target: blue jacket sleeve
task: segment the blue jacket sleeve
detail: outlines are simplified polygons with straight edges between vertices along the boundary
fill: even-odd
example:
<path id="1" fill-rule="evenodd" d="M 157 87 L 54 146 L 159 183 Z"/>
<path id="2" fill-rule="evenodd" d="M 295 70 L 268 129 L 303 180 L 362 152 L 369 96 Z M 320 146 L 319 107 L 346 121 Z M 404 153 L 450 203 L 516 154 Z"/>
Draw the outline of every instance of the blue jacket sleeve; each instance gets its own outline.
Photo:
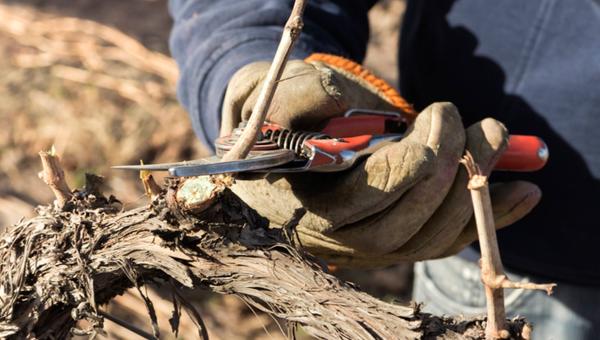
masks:
<path id="1" fill-rule="evenodd" d="M 281 36 L 283 27 L 291 11 L 294 0 L 170 0 L 169 9 L 175 23 L 170 37 L 170 50 L 180 69 L 180 78 L 178 86 L 178 97 L 190 115 L 193 127 L 200 140 L 211 149 L 214 140 L 218 135 L 222 101 L 227 84 L 232 75 L 241 67 L 252 62 L 272 59 Z M 367 12 L 377 0 L 310 0 L 305 11 L 305 27 L 293 51 L 291 58 L 303 58 L 314 52 L 323 52 L 341 55 L 360 61 L 364 58 L 369 33 Z"/>

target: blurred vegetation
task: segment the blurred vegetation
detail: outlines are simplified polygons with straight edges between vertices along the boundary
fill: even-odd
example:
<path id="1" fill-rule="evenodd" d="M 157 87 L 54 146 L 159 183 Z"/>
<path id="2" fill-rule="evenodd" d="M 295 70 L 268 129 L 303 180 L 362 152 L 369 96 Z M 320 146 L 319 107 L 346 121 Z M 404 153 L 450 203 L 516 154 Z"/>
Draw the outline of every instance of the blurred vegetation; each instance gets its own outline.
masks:
<path id="1" fill-rule="evenodd" d="M 5 191 L 16 192 L 30 203 L 46 202 L 50 195 L 35 179 L 38 168 L 37 152 L 55 145 L 62 159 L 73 186 L 79 185 L 86 170 L 107 176 L 110 190 L 114 192 L 127 204 L 136 204 L 141 193 L 136 182 L 136 174 L 109 171 L 110 165 L 126 163 L 168 161 L 198 157 L 205 153 L 192 132 L 185 112 L 178 104 L 175 95 L 177 72 L 175 64 L 168 56 L 148 49 L 136 40 L 116 29 L 90 20 L 59 16 L 23 5 L 0 5 L 0 67 L 3 75 L 0 79 L 0 120 L 9 123 L 8 129 L 0 137 L 0 187 Z"/>

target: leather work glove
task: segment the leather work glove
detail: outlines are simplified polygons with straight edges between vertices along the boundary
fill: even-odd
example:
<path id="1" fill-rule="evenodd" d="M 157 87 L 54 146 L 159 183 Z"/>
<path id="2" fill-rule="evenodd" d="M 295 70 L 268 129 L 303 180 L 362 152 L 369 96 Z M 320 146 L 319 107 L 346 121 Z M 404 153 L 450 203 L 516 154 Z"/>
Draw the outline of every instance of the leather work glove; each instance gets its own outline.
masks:
<path id="1" fill-rule="evenodd" d="M 351 170 L 333 173 L 270 174 L 260 179 L 238 179 L 231 189 L 245 202 L 276 225 L 282 225 L 291 218 L 296 209 L 304 207 L 307 211 L 296 227 L 300 243 L 308 251 L 338 265 L 360 267 L 379 267 L 401 262 L 411 262 L 451 255 L 459 251 L 477 238 L 470 195 L 467 189 L 468 175 L 459 161 L 466 149 L 470 151 L 484 173 L 488 175 L 507 144 L 507 131 L 499 121 L 488 118 L 464 130 L 457 108 L 450 103 L 434 103 L 418 115 L 402 140 L 384 146 Z M 356 64 L 343 58 L 326 55 L 313 55 L 305 61 L 296 60 L 288 63 L 276 92 L 267 119 L 288 128 L 304 130 L 317 130 L 331 117 L 338 116 L 350 108 L 361 108 L 403 111 L 410 116 L 412 110 L 392 88 Z M 222 134 L 227 134 L 243 119 L 249 117 L 262 81 L 270 64 L 260 62 L 247 65 L 236 73 L 229 84 L 223 107 Z M 509 225 L 526 215 L 539 201 L 541 194 L 537 186 L 526 181 L 492 185 L 491 192 L 497 228 Z"/>

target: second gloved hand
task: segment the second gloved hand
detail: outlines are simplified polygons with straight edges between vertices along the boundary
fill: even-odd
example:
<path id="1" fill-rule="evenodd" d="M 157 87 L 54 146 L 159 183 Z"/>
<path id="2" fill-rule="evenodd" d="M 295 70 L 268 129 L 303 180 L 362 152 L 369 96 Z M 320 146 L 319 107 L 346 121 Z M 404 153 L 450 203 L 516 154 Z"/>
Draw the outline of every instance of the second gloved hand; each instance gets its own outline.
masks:
<path id="1" fill-rule="evenodd" d="M 248 204 L 275 224 L 281 225 L 290 219 L 295 209 L 304 208 L 308 211 L 300 221 L 297 230 L 302 245 L 313 253 L 337 264 L 364 267 L 382 266 L 404 261 L 415 261 L 450 255 L 459 251 L 475 238 L 470 197 L 467 187 L 468 175 L 457 163 L 467 148 L 485 172 L 489 172 L 506 146 L 507 132 L 503 125 L 492 119 L 487 119 L 465 130 L 455 107 L 449 103 L 437 103 L 430 106 L 419 115 L 402 140 L 385 146 L 350 171 L 334 173 L 271 174 L 262 179 L 238 179 L 232 190 Z M 322 123 L 352 107 L 378 109 L 411 110 L 396 99 L 389 87 L 353 64 L 336 63 L 332 63 L 292 61 L 286 68 L 268 116 L 270 121 L 295 129 L 317 130 Z M 230 83 L 224 103 L 222 132 L 227 133 L 244 117 L 249 115 L 267 66 L 260 64 L 251 64 L 237 73 Z M 540 198 L 539 189 L 530 182 L 515 182 L 493 186 L 492 195 L 498 227 L 513 223 L 530 211 Z"/>

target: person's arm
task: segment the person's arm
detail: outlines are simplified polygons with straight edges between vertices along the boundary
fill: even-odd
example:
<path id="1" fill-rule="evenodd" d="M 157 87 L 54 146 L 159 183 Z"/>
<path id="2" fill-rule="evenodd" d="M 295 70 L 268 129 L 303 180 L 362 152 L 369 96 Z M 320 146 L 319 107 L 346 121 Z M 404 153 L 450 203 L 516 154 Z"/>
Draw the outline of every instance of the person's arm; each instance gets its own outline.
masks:
<path id="1" fill-rule="evenodd" d="M 178 86 L 178 97 L 189 113 L 196 134 L 204 144 L 212 148 L 212 142 L 218 136 L 219 130 L 221 105 L 226 87 L 232 75 L 243 66 L 256 61 L 271 61 L 281 36 L 284 25 L 291 11 L 293 0 L 170 0 L 169 9 L 174 20 L 170 43 L 171 52 L 178 64 L 181 74 Z M 292 52 L 291 58 L 303 58 L 314 52 L 325 52 L 345 56 L 360 62 L 364 57 L 369 34 L 367 12 L 377 0 L 310 0 L 305 12 L 304 29 Z"/>

